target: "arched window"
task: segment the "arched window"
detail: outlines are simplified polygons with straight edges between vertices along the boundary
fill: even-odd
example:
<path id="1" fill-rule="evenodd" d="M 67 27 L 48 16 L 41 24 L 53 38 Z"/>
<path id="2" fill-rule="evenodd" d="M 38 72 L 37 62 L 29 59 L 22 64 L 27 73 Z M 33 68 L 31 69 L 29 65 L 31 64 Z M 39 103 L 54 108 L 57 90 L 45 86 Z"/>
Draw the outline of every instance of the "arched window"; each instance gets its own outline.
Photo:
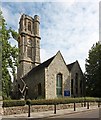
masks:
<path id="1" fill-rule="evenodd" d="M 83 93 L 82 95 L 83 90 L 83 87 L 82 80 L 80 80 L 80 92 L 82 97 Z"/>
<path id="2" fill-rule="evenodd" d="M 71 79 L 71 93 L 73 96 L 73 79 Z"/>
<path id="3" fill-rule="evenodd" d="M 57 73 L 56 84 L 56 94 L 57 96 L 61 96 L 62 94 L 62 74 L 60 72 L 58 75 Z"/>
<path id="4" fill-rule="evenodd" d="M 27 39 L 27 57 L 32 58 L 32 41 L 29 37 L 29 39 Z"/>
<path id="5" fill-rule="evenodd" d="M 31 22 L 28 22 L 28 30 L 31 31 Z"/>
<path id="6" fill-rule="evenodd" d="M 78 93 L 78 73 L 76 73 L 75 76 L 75 84 L 76 92 L 76 96 Z"/>

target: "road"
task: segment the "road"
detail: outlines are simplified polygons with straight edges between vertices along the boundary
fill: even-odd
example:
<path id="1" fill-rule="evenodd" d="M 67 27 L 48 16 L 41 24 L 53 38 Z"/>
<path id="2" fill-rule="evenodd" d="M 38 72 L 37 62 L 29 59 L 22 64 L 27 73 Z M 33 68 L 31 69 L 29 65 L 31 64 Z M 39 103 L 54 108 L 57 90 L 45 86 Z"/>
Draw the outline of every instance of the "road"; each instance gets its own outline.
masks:
<path id="1" fill-rule="evenodd" d="M 58 120 L 60 119 L 63 120 L 61 119 L 65 120 L 99 120 L 100 117 L 100 120 L 101 120 L 101 108 L 99 109 L 100 108 L 88 111 L 85 111 L 76 113 L 76 112 L 71 114 L 67 114 L 58 116 L 54 116 L 49 118 L 44 119 L 44 120 L 48 120 L 55 119 L 53 120 L 57 119 Z M 76 119 L 74 119 L 74 118 L 75 118 Z"/>

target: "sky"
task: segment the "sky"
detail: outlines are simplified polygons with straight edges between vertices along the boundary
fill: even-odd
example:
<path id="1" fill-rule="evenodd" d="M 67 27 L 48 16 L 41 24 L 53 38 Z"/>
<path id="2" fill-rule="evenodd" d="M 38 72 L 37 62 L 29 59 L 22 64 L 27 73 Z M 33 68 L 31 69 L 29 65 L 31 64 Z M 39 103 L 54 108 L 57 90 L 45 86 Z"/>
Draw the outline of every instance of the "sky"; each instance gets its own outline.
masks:
<path id="1" fill-rule="evenodd" d="M 69 64 L 77 60 L 79 61 L 82 70 L 85 71 L 85 59 L 88 58 L 88 53 L 92 46 L 94 44 L 99 41 L 99 0 L 82 0 L 82 2 L 79 1 L 81 0 L 69 0 L 71 1 L 66 0 L 62 0 L 62 2 L 58 0 L 51 0 L 51 2 L 48 0 L 46 3 L 46 0 L 41 0 L 38 2 L 31 0 L 25 2 L 25 0 L 15 0 L 15 3 L 10 0 L 4 0 L 1 5 L 2 7 L 3 15 L 7 23 L 7 26 L 12 28 L 18 32 L 20 18 L 23 13 L 28 15 L 34 17 L 34 15 L 38 15 L 40 18 L 40 29 L 41 43 L 40 47 L 41 55 L 41 62 L 43 62 L 53 56 L 60 50 L 63 56 L 66 63 Z M 12 39 L 10 41 L 12 45 L 17 45 L 17 41 L 16 41 Z"/>

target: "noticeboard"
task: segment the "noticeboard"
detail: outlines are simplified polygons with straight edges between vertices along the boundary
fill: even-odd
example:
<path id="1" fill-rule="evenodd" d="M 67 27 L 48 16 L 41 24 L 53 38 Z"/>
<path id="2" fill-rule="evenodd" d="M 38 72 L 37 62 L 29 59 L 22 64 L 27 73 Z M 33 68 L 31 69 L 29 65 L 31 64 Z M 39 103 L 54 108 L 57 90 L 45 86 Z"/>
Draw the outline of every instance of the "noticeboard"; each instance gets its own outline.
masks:
<path id="1" fill-rule="evenodd" d="M 64 96 L 70 96 L 70 91 L 69 90 L 65 90 L 64 92 Z"/>

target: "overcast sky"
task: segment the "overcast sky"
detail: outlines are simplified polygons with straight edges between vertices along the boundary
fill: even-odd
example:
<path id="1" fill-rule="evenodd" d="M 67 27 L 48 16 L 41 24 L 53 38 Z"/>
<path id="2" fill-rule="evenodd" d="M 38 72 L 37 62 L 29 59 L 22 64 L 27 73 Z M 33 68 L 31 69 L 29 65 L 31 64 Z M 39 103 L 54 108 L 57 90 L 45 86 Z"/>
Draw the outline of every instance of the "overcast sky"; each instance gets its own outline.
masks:
<path id="1" fill-rule="evenodd" d="M 14 30 L 18 31 L 19 20 L 21 16 L 23 13 L 33 17 L 37 14 L 40 18 L 40 26 L 41 46 L 41 62 L 45 61 L 46 60 L 54 55 L 60 50 L 67 64 L 71 63 L 77 60 L 78 60 L 83 71 L 85 70 L 85 60 L 88 56 L 88 52 L 90 48 L 91 50 L 92 45 L 99 41 L 99 4 L 98 0 L 82 0 L 82 3 L 78 0 L 69 0 L 72 2 L 23 2 L 19 2 L 16 0 L 14 0 L 18 2 L 6 2 L 8 0 L 4 0 L 3 4 L 2 2 L 2 7 L 3 15 L 6 21 L 8 26 L 13 28 Z M 16 41 L 12 39 L 11 42 L 12 45 L 17 45 Z M 26 1 L 24 0 L 23 0 L 21 1 Z"/>

